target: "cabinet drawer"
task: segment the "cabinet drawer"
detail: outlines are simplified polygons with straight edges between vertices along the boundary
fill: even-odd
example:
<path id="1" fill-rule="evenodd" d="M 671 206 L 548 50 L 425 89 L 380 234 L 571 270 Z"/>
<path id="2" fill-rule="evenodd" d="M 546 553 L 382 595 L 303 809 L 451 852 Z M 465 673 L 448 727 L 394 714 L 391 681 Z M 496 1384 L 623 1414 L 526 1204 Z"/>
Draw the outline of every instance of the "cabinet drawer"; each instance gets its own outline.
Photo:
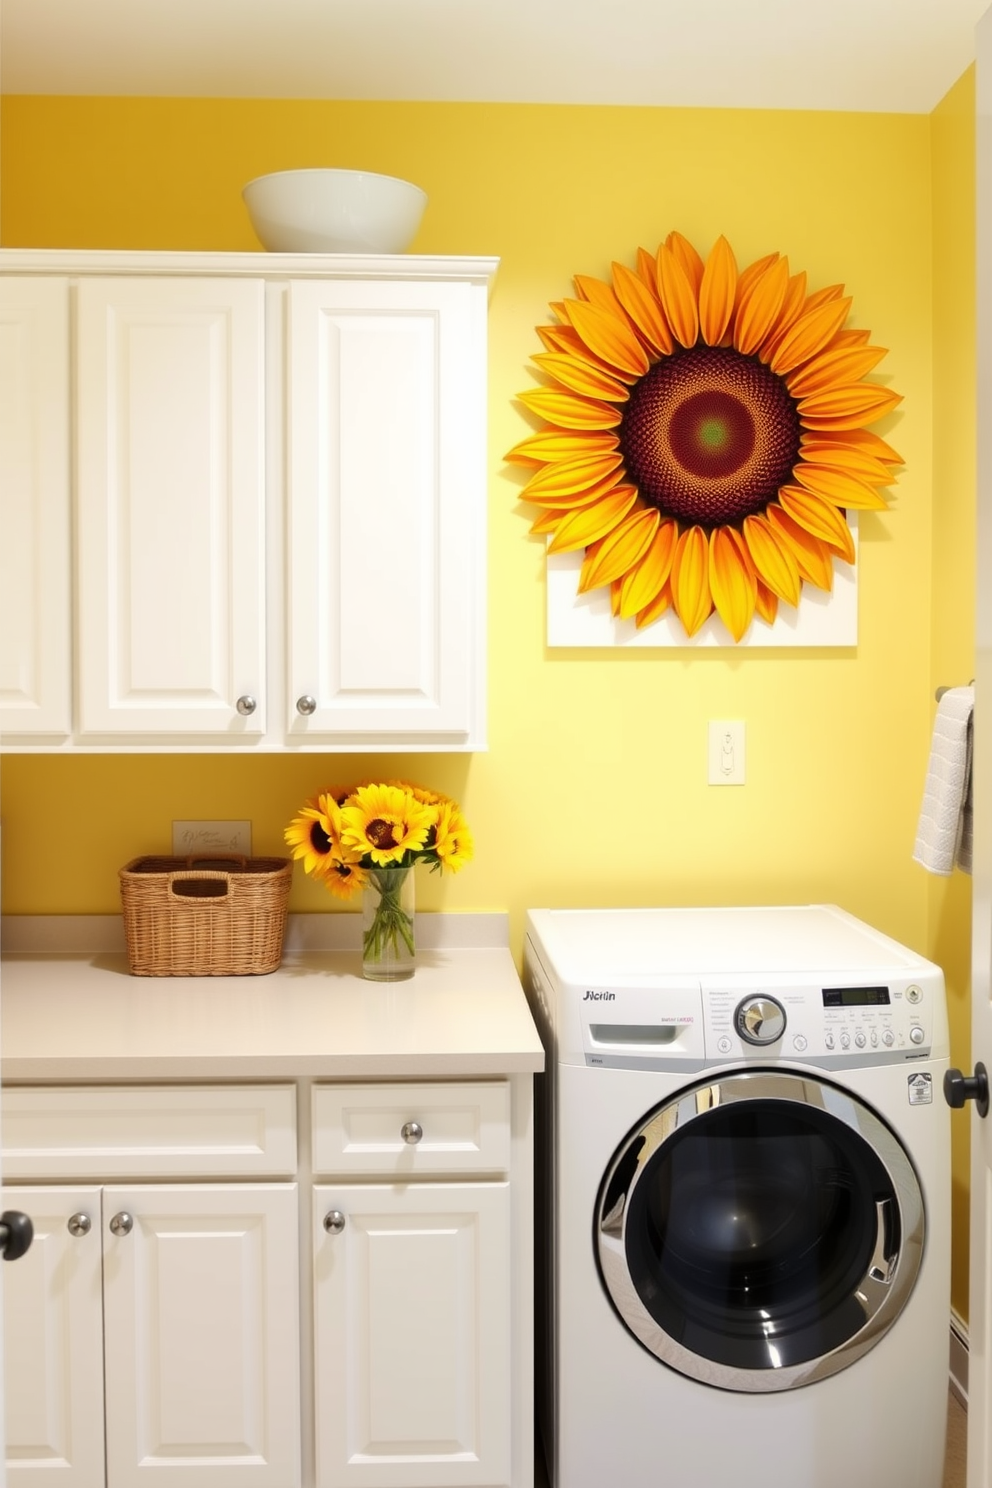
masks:
<path id="1" fill-rule="evenodd" d="M 368 1084 L 315 1086 L 312 1095 L 312 1144 L 314 1173 L 338 1175 L 385 1174 L 410 1176 L 446 1173 L 498 1173 L 508 1171 L 510 1154 L 510 1102 L 508 1081 L 481 1082 Z"/>
<path id="2" fill-rule="evenodd" d="M 229 1176 L 296 1175 L 296 1091 L 294 1085 L 270 1085 L 162 1087 L 4 1087 L 1 1096 L 2 1171 L 6 1179 Z"/>

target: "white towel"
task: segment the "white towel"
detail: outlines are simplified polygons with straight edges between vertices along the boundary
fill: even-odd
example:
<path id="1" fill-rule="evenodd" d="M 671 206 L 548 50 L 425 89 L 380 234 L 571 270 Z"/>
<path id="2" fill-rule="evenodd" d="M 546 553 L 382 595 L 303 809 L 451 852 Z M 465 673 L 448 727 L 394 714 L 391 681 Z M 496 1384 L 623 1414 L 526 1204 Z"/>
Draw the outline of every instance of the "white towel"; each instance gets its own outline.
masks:
<path id="1" fill-rule="evenodd" d="M 931 750 L 913 858 L 931 873 L 947 876 L 957 864 L 966 874 L 972 872 L 972 755 L 974 686 L 948 688 L 940 697 L 934 722 Z"/>

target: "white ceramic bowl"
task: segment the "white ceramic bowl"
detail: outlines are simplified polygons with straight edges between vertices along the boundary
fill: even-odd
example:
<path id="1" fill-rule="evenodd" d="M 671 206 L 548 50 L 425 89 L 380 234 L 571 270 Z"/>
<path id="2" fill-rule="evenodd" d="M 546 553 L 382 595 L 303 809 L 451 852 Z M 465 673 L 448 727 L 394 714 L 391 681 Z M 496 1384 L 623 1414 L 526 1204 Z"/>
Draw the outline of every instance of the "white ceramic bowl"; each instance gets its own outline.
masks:
<path id="1" fill-rule="evenodd" d="M 408 248 L 418 230 L 428 196 L 416 185 L 394 177 L 364 171 L 314 168 L 282 171 L 257 177 L 244 187 L 242 193 L 255 232 L 265 248 L 273 252 L 402 253 Z"/>

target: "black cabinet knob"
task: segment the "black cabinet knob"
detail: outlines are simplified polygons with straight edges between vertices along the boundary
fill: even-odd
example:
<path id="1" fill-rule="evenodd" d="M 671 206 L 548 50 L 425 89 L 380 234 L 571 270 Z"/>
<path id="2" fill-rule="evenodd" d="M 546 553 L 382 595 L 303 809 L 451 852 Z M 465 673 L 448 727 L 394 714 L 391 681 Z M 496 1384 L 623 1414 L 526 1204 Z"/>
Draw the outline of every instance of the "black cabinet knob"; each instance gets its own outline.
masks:
<path id="1" fill-rule="evenodd" d="M 10 1210 L 0 1214 L 0 1251 L 7 1262 L 20 1258 L 30 1247 L 33 1237 L 33 1223 L 27 1215 L 19 1211 Z"/>
<path id="2" fill-rule="evenodd" d="M 944 1095 L 948 1105 L 954 1109 L 962 1108 L 967 1100 L 975 1100 L 978 1115 L 983 1118 L 989 1113 L 989 1084 L 987 1070 L 983 1063 L 979 1062 L 975 1066 L 975 1074 L 967 1077 L 957 1068 L 948 1069 L 944 1075 L 943 1086 Z"/>

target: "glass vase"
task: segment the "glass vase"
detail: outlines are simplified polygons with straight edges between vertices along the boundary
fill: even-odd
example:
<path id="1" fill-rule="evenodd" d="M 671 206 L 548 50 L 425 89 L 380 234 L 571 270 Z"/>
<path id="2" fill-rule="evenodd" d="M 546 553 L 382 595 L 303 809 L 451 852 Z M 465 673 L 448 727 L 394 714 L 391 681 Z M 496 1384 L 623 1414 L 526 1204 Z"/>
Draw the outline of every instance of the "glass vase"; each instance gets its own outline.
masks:
<path id="1" fill-rule="evenodd" d="M 366 979 L 382 982 L 396 981 L 412 978 L 415 968 L 415 881 L 412 867 L 386 866 L 366 869 L 366 882 L 362 892 L 362 972 Z"/>

